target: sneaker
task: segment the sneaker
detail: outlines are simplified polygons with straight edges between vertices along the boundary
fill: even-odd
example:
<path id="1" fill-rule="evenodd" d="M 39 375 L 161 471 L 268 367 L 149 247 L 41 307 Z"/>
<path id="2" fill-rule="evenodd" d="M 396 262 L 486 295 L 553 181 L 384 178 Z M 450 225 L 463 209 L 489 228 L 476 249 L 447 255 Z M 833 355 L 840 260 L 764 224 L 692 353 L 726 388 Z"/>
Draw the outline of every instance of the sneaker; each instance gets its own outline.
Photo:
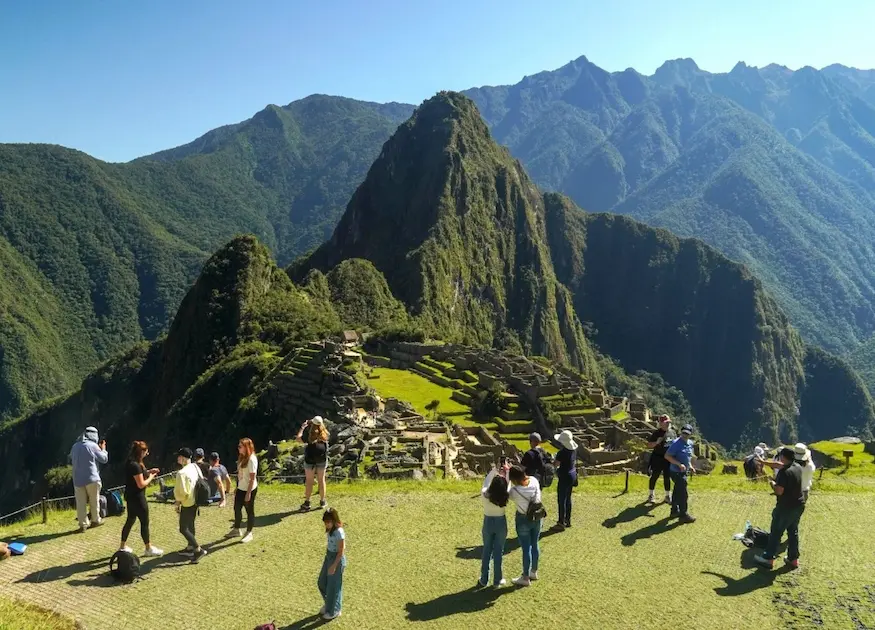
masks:
<path id="1" fill-rule="evenodd" d="M 201 548 L 200 550 L 194 552 L 193 556 L 191 560 L 191 564 L 198 564 L 201 558 L 208 554 L 205 549 Z"/>
<path id="2" fill-rule="evenodd" d="M 528 576 L 531 581 L 535 581 L 538 580 L 538 572 L 539 571 L 535 570 L 534 571 L 530 571 L 529 576 Z"/>
<path id="3" fill-rule="evenodd" d="M 187 547 L 177 553 L 183 556 L 187 557 L 191 557 L 195 554 L 195 550 L 189 547 Z"/>
<path id="4" fill-rule="evenodd" d="M 225 537 L 226 538 L 230 539 L 231 538 L 237 537 L 241 537 L 242 533 L 240 529 L 236 528 L 232 528 Z"/>
<path id="5" fill-rule="evenodd" d="M 648 499 L 644 502 L 647 503 L 654 503 L 655 499 L 654 495 L 652 492 L 650 495 L 649 493 Z"/>
<path id="6" fill-rule="evenodd" d="M 754 559 L 755 563 L 765 568 L 772 569 L 774 566 L 774 559 L 767 558 L 762 555 L 757 555 Z"/>
<path id="7" fill-rule="evenodd" d="M 323 616 L 325 614 L 326 610 L 326 608 L 324 604 L 320 609 L 318 614 L 319 616 Z"/>
<path id="8" fill-rule="evenodd" d="M 338 613 L 331 614 L 327 614 L 327 613 L 322 615 L 322 618 L 327 621 L 330 621 L 341 616 L 341 611 L 336 612 Z"/>
<path id="9" fill-rule="evenodd" d="M 558 522 L 554 525 L 554 529 L 558 530 L 559 531 L 564 531 L 566 527 L 564 523 L 560 523 Z"/>
<path id="10" fill-rule="evenodd" d="M 320 502 L 320 509 L 325 509 L 327 506 L 327 502 L 325 499 L 321 499 Z"/>
<path id="11" fill-rule="evenodd" d="M 671 504 L 672 501 L 671 496 L 670 494 L 666 494 L 663 501 L 666 504 Z"/>
<path id="12" fill-rule="evenodd" d="M 104 523 L 105 522 L 101 520 L 101 521 L 92 522 L 89 527 L 90 528 L 96 528 L 102 526 Z"/>
<path id="13" fill-rule="evenodd" d="M 689 514 L 685 514 L 681 516 L 680 517 L 680 522 L 688 524 L 693 523 L 696 521 L 696 517 L 693 516 Z"/>
<path id="14" fill-rule="evenodd" d="M 485 588 L 489 585 L 486 583 L 485 583 L 479 579 L 478 578 L 477 584 L 477 588 Z"/>
<path id="15" fill-rule="evenodd" d="M 133 549 L 130 547 L 126 545 L 119 549 L 120 552 L 133 553 Z"/>
<path id="16" fill-rule="evenodd" d="M 253 536 L 252 532 L 248 532 L 241 540 L 242 543 L 248 543 L 252 541 L 253 540 Z"/>
<path id="17" fill-rule="evenodd" d="M 300 511 L 308 511 L 312 508 L 311 507 L 310 501 L 307 500 L 302 503 L 300 507 Z"/>
<path id="18" fill-rule="evenodd" d="M 530 586 L 531 582 L 529 576 L 520 576 L 520 577 L 513 579 L 512 582 L 515 586 L 526 587 Z"/>
<path id="19" fill-rule="evenodd" d="M 82 534 L 86 532 L 88 528 L 87 526 L 79 526 L 78 533 Z"/>
<path id="20" fill-rule="evenodd" d="M 785 558 L 784 560 L 785 566 L 786 566 L 792 569 L 798 569 L 800 565 L 799 566 L 799 562 L 798 558 L 796 559 L 790 560 L 789 558 Z"/>
<path id="21" fill-rule="evenodd" d="M 164 552 L 159 548 L 153 546 L 146 549 L 144 553 L 144 557 L 161 557 Z"/>
<path id="22" fill-rule="evenodd" d="M 504 587 L 507 585 L 507 581 L 506 579 L 502 579 L 493 586 L 498 587 Z"/>

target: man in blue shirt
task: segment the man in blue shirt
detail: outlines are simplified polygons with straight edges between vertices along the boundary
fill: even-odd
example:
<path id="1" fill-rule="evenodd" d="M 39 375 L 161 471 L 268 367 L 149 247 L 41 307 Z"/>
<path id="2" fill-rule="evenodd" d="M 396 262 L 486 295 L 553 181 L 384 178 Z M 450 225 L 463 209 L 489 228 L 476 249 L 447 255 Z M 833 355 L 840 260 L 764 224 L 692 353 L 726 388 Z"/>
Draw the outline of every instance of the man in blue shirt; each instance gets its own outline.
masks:
<path id="1" fill-rule="evenodd" d="M 670 517 L 679 517 L 682 523 L 690 523 L 695 522 L 696 518 L 688 513 L 688 499 L 687 472 L 695 473 L 691 462 L 693 455 L 692 426 L 688 424 L 683 426 L 680 437 L 676 438 L 666 451 L 665 458 L 670 464 L 670 472 L 674 487 L 672 495 L 672 504 Z"/>

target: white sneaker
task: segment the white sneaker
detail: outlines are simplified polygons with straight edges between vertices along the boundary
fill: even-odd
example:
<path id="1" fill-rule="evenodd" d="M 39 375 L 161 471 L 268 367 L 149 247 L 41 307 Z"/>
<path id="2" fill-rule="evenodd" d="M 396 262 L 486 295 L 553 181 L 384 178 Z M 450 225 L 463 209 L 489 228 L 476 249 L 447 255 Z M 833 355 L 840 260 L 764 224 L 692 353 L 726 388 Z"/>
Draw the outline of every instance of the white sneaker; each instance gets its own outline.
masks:
<path id="1" fill-rule="evenodd" d="M 146 549 L 144 553 L 144 557 L 161 557 L 164 553 L 162 549 L 153 546 Z"/>
<path id="2" fill-rule="evenodd" d="M 341 616 L 341 612 L 339 610 L 338 612 L 332 615 L 328 614 L 323 614 L 322 617 L 324 620 L 328 621 L 332 620 Z"/>
<path id="3" fill-rule="evenodd" d="M 650 493 L 646 502 L 649 503 L 653 503 L 655 499 L 653 493 Z"/>
<path id="4" fill-rule="evenodd" d="M 252 532 L 248 532 L 242 539 L 241 542 L 244 543 L 248 543 L 252 541 L 253 540 L 253 536 Z"/>
<path id="5" fill-rule="evenodd" d="M 119 549 L 120 552 L 133 553 L 133 549 L 130 547 L 126 545 Z"/>
<path id="6" fill-rule="evenodd" d="M 669 504 L 672 502 L 671 494 L 670 493 L 666 493 L 664 499 L 664 503 Z"/>
<path id="7" fill-rule="evenodd" d="M 531 584 L 529 576 L 521 576 L 514 579 L 513 578 L 512 583 L 517 586 L 527 587 Z"/>
<path id="8" fill-rule="evenodd" d="M 505 579 L 501 579 L 496 586 L 499 587 L 503 587 L 507 585 L 507 580 Z"/>
<path id="9" fill-rule="evenodd" d="M 242 536 L 242 532 L 240 529 L 232 528 L 225 537 L 226 538 L 231 538 L 238 537 Z"/>
<path id="10" fill-rule="evenodd" d="M 532 581 L 538 580 L 538 574 L 537 570 L 533 571 L 530 571 L 528 578 Z"/>
<path id="11" fill-rule="evenodd" d="M 318 614 L 320 615 L 318 616 L 322 616 L 324 615 L 326 611 L 326 607 L 323 605 L 320 609 Z"/>

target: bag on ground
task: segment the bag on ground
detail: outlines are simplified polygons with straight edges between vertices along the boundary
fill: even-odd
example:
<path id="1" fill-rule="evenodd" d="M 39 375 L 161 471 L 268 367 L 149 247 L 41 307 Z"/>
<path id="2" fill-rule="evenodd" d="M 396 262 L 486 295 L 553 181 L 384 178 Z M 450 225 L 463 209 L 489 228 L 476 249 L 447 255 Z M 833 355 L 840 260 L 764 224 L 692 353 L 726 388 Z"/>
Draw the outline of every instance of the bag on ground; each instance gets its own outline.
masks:
<path id="1" fill-rule="evenodd" d="M 104 492 L 103 495 L 106 499 L 106 516 L 119 516 L 123 514 L 125 510 L 125 508 L 122 496 L 119 490 L 110 490 Z"/>
<path id="2" fill-rule="evenodd" d="M 18 556 L 23 555 L 27 549 L 27 545 L 23 543 L 16 542 L 12 542 L 7 545 L 8 550 L 11 555 Z"/>
<path id="3" fill-rule="evenodd" d="M 119 550 L 111 557 L 109 565 L 111 575 L 118 581 L 124 583 L 131 583 L 139 577 L 140 571 L 140 561 L 137 555 L 131 552 L 123 551 Z"/>

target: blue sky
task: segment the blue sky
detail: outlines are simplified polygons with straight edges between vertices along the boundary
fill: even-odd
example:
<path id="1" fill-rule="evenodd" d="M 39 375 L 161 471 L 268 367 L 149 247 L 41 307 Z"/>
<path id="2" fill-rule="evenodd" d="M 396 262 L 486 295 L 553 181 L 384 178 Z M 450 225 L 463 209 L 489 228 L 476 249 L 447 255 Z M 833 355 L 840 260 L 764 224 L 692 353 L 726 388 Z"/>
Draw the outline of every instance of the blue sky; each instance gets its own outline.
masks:
<path id="1" fill-rule="evenodd" d="M 727 71 L 739 60 L 759 67 L 775 61 L 795 69 L 808 64 L 818 68 L 836 62 L 863 68 L 875 68 L 871 29 L 875 21 L 875 0 L 843 0 L 835 3 L 818 0 L 734 0 L 588 0 L 540 2 L 509 0 L 358 0 L 151 0 L 147 2 L 75 0 L 8 1 L 0 3 L 0 142 L 47 142 L 77 148 L 105 160 L 121 161 L 187 142 L 214 127 L 248 118 L 269 103 L 284 104 L 312 93 L 337 94 L 367 100 L 418 103 L 438 90 L 515 83 L 525 75 L 556 68 L 582 55 L 609 71 L 632 67 L 649 75 L 666 59 L 691 56 L 706 71 Z"/>

